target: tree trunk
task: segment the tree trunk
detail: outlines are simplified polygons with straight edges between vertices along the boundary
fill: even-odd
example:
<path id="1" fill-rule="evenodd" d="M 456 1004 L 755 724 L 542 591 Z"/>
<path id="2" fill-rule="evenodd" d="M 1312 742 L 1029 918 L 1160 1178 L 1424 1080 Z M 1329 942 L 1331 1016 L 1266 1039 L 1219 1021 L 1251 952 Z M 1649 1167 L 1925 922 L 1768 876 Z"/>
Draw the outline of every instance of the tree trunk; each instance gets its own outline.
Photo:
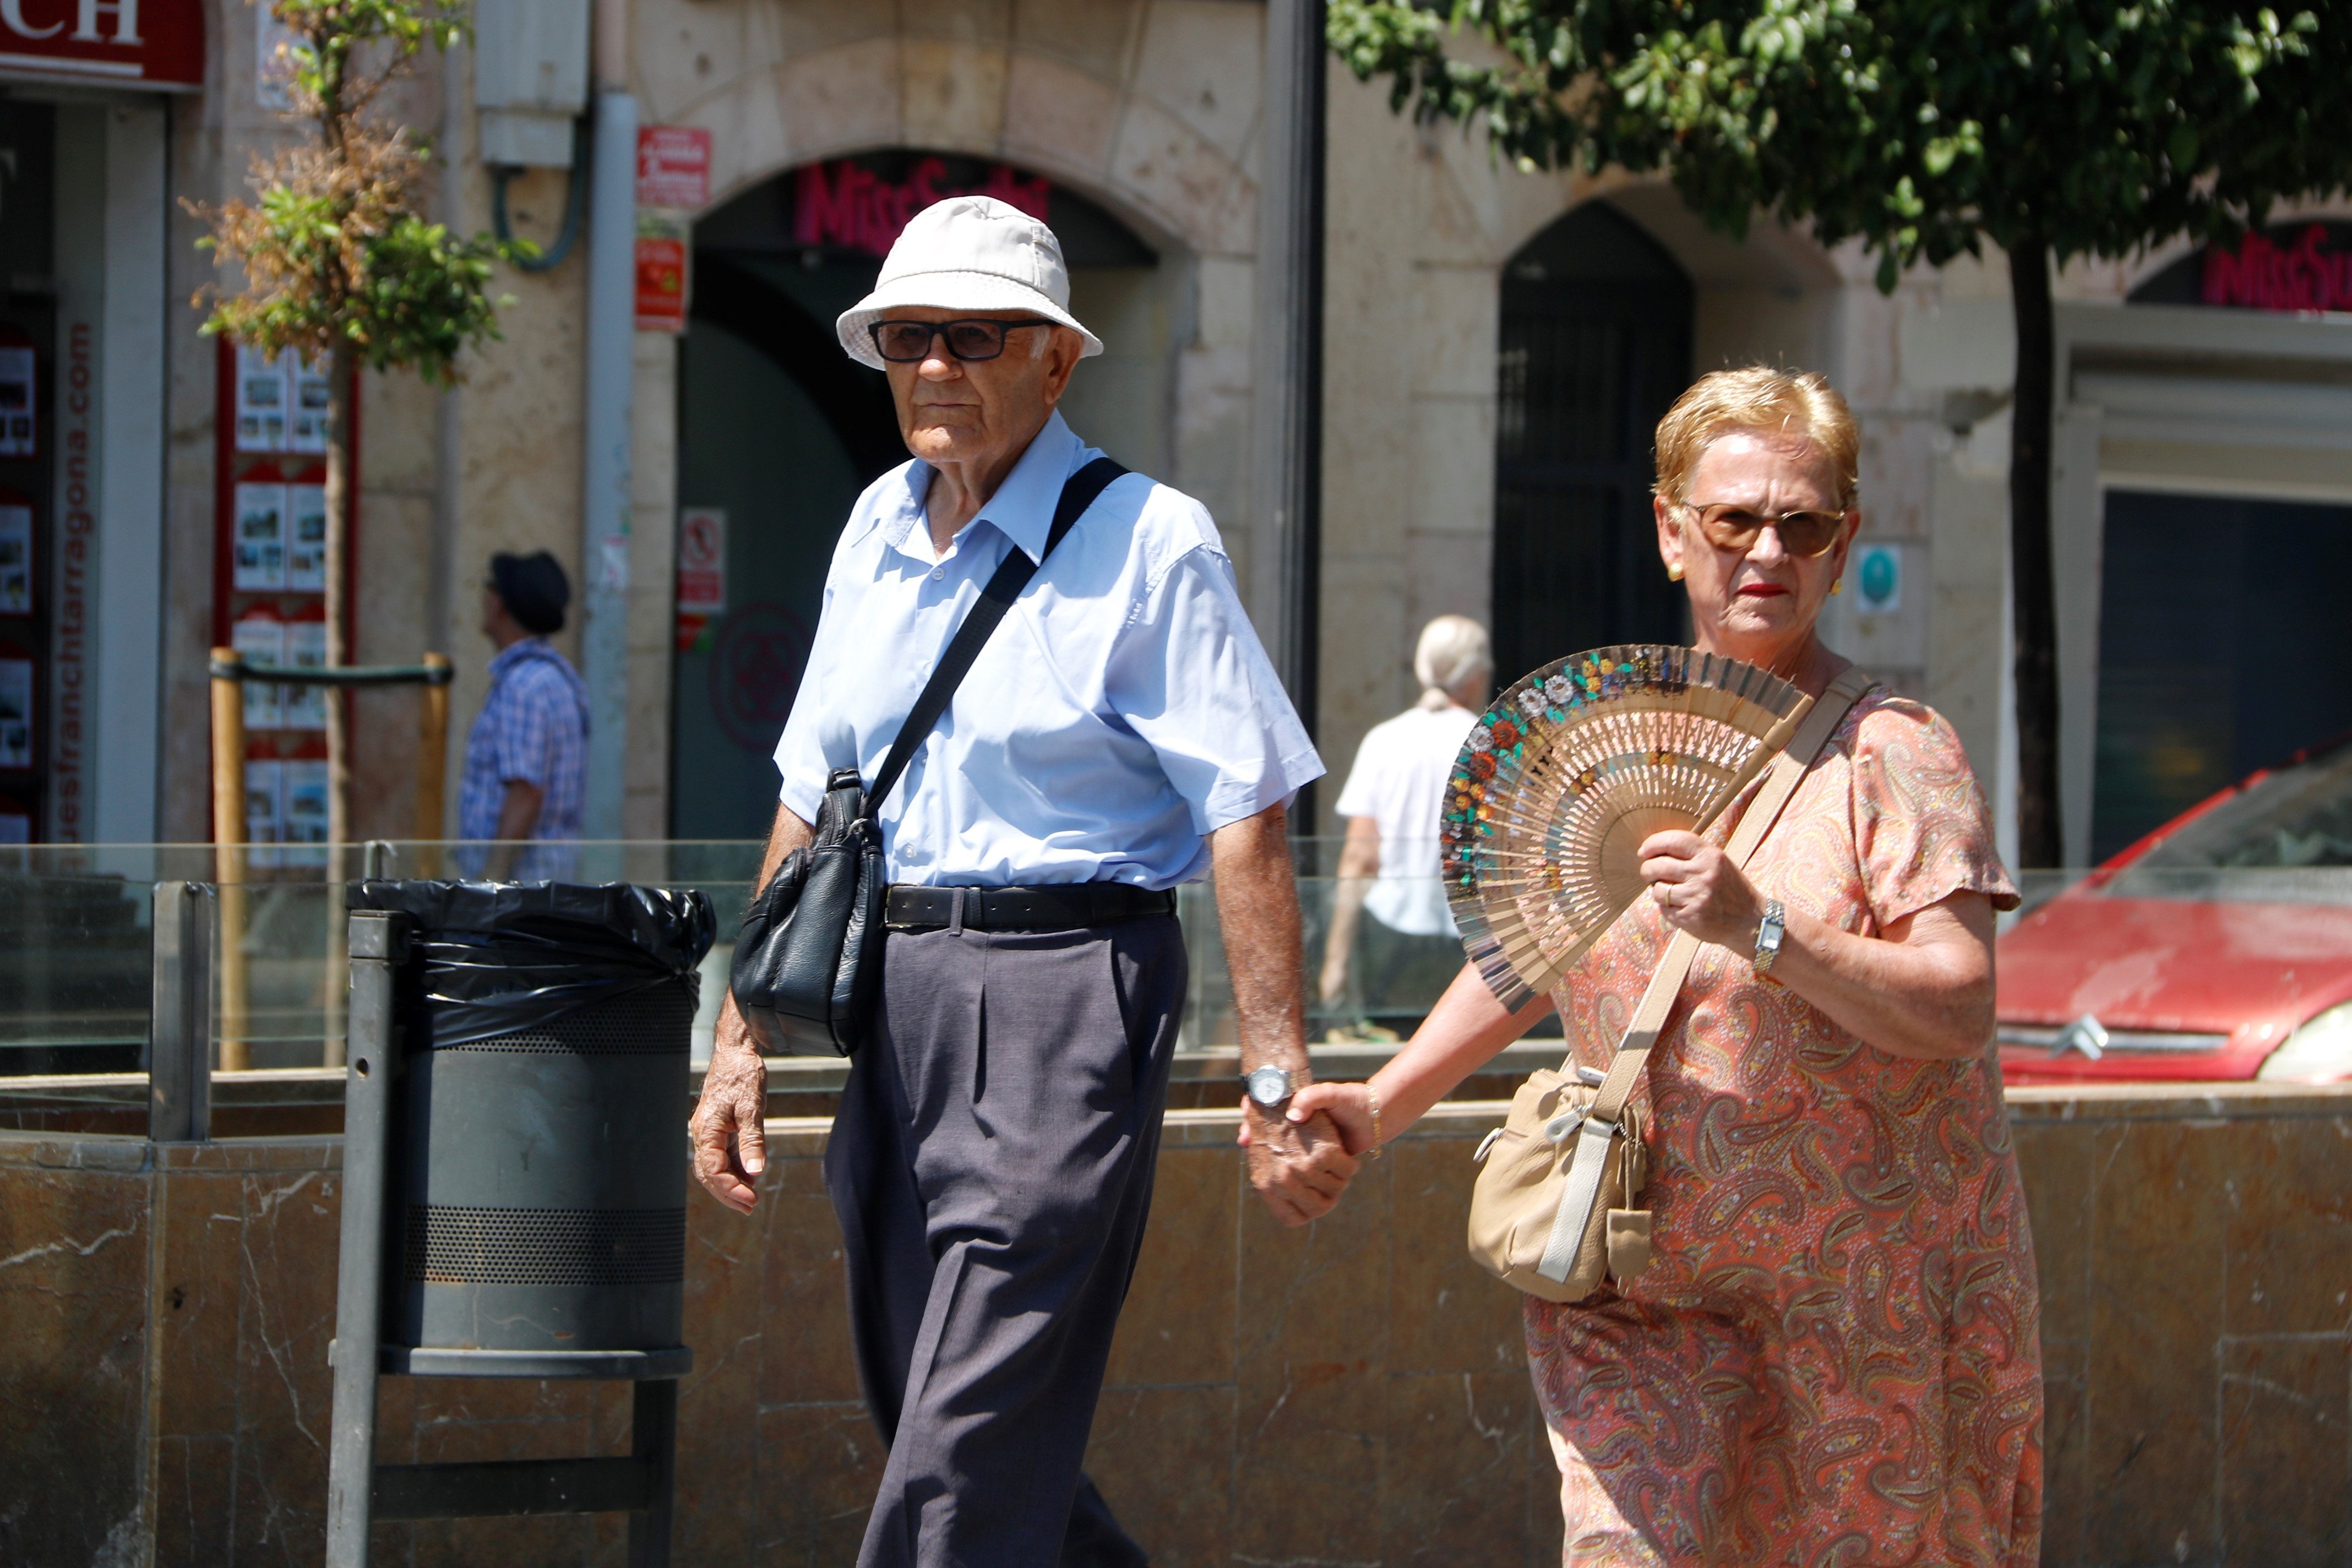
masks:
<path id="1" fill-rule="evenodd" d="M 2021 869 L 2056 868 L 2064 862 L 2060 808 L 2058 742 L 2059 712 L 2053 551 L 2051 449 L 2053 437 L 2054 334 L 2047 245 L 2031 236 L 2009 247 L 2016 342 L 2010 495 L 2015 711 L 2018 742 L 2018 854 Z"/>
<path id="2" fill-rule="evenodd" d="M 349 530 L 351 402 L 355 365 L 350 348 L 339 344 L 330 355 L 327 450 L 324 500 L 326 532 L 324 570 L 325 663 L 330 667 L 341 667 L 349 660 Z M 330 860 L 333 876 L 341 876 L 341 847 L 351 843 L 349 702 L 345 691 L 329 688 L 326 696 Z"/>

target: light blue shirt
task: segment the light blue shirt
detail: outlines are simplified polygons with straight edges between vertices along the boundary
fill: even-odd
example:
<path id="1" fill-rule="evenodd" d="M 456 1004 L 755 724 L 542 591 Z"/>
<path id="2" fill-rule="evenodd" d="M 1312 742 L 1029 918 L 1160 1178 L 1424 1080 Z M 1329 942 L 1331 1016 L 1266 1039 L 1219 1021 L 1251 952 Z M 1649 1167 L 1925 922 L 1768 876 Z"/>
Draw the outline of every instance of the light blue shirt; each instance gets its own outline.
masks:
<path id="1" fill-rule="evenodd" d="M 889 879 L 919 885 L 991 886 L 1112 880 L 1164 889 L 1206 872 L 1208 832 L 1288 800 L 1325 770 L 1247 619 L 1214 523 L 1199 501 L 1138 474 L 1114 482 L 1042 565 L 982 651 L 947 710 L 878 813 Z M 835 552 L 805 673 L 776 753 L 784 806 L 814 823 L 829 771 L 854 765 L 870 784 L 939 658 L 1009 549 L 1042 552 L 1064 480 L 1097 456 L 1055 415 L 942 558 L 934 556 L 922 509 L 932 469 L 916 460 L 877 479 L 858 500 Z"/>

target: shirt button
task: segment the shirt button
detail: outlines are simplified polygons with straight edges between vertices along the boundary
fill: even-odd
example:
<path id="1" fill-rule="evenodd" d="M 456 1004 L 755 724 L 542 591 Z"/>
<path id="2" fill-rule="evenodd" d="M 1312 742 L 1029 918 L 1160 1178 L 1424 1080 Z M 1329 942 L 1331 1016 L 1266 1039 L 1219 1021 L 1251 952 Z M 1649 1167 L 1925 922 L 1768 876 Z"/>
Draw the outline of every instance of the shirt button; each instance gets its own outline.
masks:
<path id="1" fill-rule="evenodd" d="M 942 580 L 944 575 L 944 567 L 935 567 L 933 571 L 929 575 L 933 581 Z"/>

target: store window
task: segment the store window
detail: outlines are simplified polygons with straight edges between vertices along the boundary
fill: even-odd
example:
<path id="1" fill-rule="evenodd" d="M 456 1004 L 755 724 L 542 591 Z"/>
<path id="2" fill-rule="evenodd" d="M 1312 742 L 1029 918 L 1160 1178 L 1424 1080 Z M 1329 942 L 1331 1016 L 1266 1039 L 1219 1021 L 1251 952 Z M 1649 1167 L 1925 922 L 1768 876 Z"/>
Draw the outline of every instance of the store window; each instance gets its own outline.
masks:
<path id="1" fill-rule="evenodd" d="M 1650 510 L 1654 426 L 1690 379 L 1694 288 L 1664 248 L 1606 203 L 1596 200 L 1561 218 L 1530 242 L 1504 268 L 1499 334 L 1496 474 L 1492 610 L 1498 674 L 1507 680 L 1570 651 L 1613 642 L 1684 640 L 1684 610 L 1658 560 Z"/>

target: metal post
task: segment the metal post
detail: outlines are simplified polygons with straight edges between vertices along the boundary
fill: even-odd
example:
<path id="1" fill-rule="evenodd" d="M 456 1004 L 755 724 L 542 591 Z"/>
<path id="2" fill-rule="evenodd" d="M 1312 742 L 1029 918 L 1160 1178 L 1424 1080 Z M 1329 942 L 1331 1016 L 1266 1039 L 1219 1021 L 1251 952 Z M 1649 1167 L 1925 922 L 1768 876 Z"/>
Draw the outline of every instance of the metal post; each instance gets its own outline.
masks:
<path id="1" fill-rule="evenodd" d="M 212 985 L 214 921 L 210 889 L 199 882 L 159 881 L 153 888 L 152 1019 L 148 1062 L 151 1080 L 150 1140 L 156 1142 L 205 1142 L 209 1136 L 209 1081 L 212 1064 Z"/>
<path id="2" fill-rule="evenodd" d="M 590 721 L 583 819 L 584 837 L 619 839 L 628 749 L 626 605 L 629 576 L 637 110 L 626 89 L 606 80 L 606 62 L 600 60 L 592 169 L 589 234 L 583 498 L 582 672 L 589 695 Z"/>
<path id="3" fill-rule="evenodd" d="M 1269 0 L 1266 9 L 1266 128 L 1256 286 L 1256 394 L 1261 410 L 1254 476 L 1258 528 L 1251 568 L 1254 608 L 1278 671 L 1310 733 L 1316 729 L 1318 639 L 1327 67 L 1325 0 Z M 1297 831 L 1314 830 L 1303 818 Z"/>
<path id="4" fill-rule="evenodd" d="M 389 1160 L 390 1109 L 397 1062 L 394 1019 L 394 975 L 405 952 L 407 927 L 404 916 L 358 910 L 348 918 L 351 987 L 349 1063 L 346 1069 L 342 1199 L 331 1416 L 327 1568 L 366 1568 L 371 1521 Z"/>
<path id="5" fill-rule="evenodd" d="M 640 1381 L 635 1385 L 632 1425 L 633 1458 L 646 1470 L 646 1500 L 644 1507 L 630 1516 L 628 1568 L 669 1568 L 674 1502 L 677 1383 L 672 1379 Z"/>

